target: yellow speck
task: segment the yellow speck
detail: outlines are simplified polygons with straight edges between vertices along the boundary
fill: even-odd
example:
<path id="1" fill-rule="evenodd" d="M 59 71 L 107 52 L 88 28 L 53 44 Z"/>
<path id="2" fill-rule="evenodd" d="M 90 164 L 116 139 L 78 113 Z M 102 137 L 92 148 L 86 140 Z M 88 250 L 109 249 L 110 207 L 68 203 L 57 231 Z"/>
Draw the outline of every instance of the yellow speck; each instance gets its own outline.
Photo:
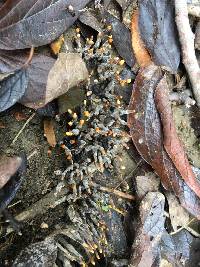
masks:
<path id="1" fill-rule="evenodd" d="M 66 134 L 65 132 L 66 136 L 73 136 L 73 133 L 71 132 L 66 132 Z"/>
<path id="2" fill-rule="evenodd" d="M 131 79 L 127 79 L 126 81 L 128 84 L 131 83 L 132 80 Z"/>
<path id="3" fill-rule="evenodd" d="M 72 114 L 72 110 L 70 109 L 67 110 L 69 114 Z"/>
<path id="4" fill-rule="evenodd" d="M 83 104 L 86 106 L 87 102 L 87 100 L 84 100 Z"/>
<path id="5" fill-rule="evenodd" d="M 73 122 L 71 121 L 67 123 L 69 124 L 67 125 L 72 126 L 73 124 Z"/>
<path id="6" fill-rule="evenodd" d="M 62 34 L 59 38 L 50 44 L 51 49 L 55 55 L 58 55 L 64 42 L 64 38 Z"/>
<path id="7" fill-rule="evenodd" d="M 112 26 L 110 25 L 108 25 L 107 28 L 107 30 L 110 30 L 108 31 L 112 30 Z"/>
<path id="8" fill-rule="evenodd" d="M 125 86 L 126 82 L 127 81 L 121 80 L 120 79 L 120 84 L 122 87 Z"/>
<path id="9" fill-rule="evenodd" d="M 75 113 L 74 112 L 72 116 L 74 120 L 75 119 L 77 118 L 77 114 Z"/>
<path id="10" fill-rule="evenodd" d="M 91 114 L 87 111 L 84 111 L 84 115 L 87 117 L 91 116 L 89 115 Z"/>
<path id="11" fill-rule="evenodd" d="M 121 170 L 125 170 L 127 168 L 125 166 L 121 166 Z"/>
<path id="12" fill-rule="evenodd" d="M 82 126 L 85 122 L 82 118 L 79 122 L 80 125 Z"/>
<path id="13" fill-rule="evenodd" d="M 121 103 L 121 102 L 118 98 L 117 100 L 117 104 L 120 105 Z"/>
<path id="14" fill-rule="evenodd" d="M 112 44 L 113 43 L 113 39 L 111 38 L 108 39 L 109 44 Z"/>
<path id="15" fill-rule="evenodd" d="M 76 28 L 76 33 L 80 33 L 80 28 Z"/>
<path id="16" fill-rule="evenodd" d="M 124 65 L 125 61 L 124 60 L 120 60 L 119 63 L 120 66 Z"/>

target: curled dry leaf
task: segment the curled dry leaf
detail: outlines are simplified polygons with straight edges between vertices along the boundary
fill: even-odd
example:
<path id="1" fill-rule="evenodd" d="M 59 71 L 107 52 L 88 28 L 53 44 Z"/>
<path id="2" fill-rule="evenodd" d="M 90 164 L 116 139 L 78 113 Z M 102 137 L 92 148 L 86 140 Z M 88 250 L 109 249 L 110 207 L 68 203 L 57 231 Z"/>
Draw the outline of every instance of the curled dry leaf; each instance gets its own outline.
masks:
<path id="1" fill-rule="evenodd" d="M 55 132 L 54 131 L 53 121 L 51 120 L 45 119 L 44 122 L 44 134 L 47 139 L 48 142 L 51 147 L 55 147 L 57 143 L 56 140 Z"/>
<path id="2" fill-rule="evenodd" d="M 140 205 L 140 218 L 141 220 L 139 229 L 137 230 L 137 234 L 132 248 L 133 250 L 133 254 L 131 258 L 131 264 L 128 266 L 135 267 L 147 267 L 156 266 L 154 265 L 159 259 L 159 246 L 161 239 L 163 233 L 165 229 L 164 226 L 165 220 L 164 211 L 165 199 L 164 195 L 158 192 L 149 192 L 142 201 Z"/>
<path id="3" fill-rule="evenodd" d="M 180 52 L 175 21 L 175 18 L 173 1 L 169 0 L 156 0 L 158 1 L 150 0 L 139 0 L 139 27 L 142 38 L 153 60 L 157 65 L 161 65 L 166 67 L 175 72 L 179 66 L 180 58 Z"/>
<path id="4" fill-rule="evenodd" d="M 149 66 L 140 70 L 136 78 L 130 103 L 128 108 L 131 112 L 128 116 L 128 123 L 133 141 L 140 154 L 154 169 L 159 176 L 164 187 L 168 190 L 173 191 L 178 198 L 182 206 L 188 210 L 191 214 L 200 219 L 200 200 L 191 188 L 185 183 L 165 149 L 163 143 L 163 136 L 162 127 L 159 114 L 157 110 L 154 98 L 156 87 L 162 76 L 160 70 L 160 68 L 154 65 Z"/>
<path id="5" fill-rule="evenodd" d="M 9 50 L 21 49 L 40 46 L 50 43 L 57 38 L 69 27 L 75 22 L 79 14 L 79 10 L 83 9 L 91 0 L 78 0 L 74 1 L 70 0 L 58 0 L 54 1 L 50 0 L 42 1 L 44 0 L 32 0 L 28 1 L 24 0 L 18 0 L 13 4 L 14 1 L 9 0 L 0 8 L 0 49 Z M 73 13 L 67 8 L 71 5 L 73 8 Z"/>
<path id="6" fill-rule="evenodd" d="M 35 58 L 31 63 L 29 68 L 30 78 L 29 84 L 23 98 L 19 101 L 26 106 L 36 109 L 42 107 L 46 104 L 59 96 L 64 94 L 71 88 L 77 85 L 82 82 L 88 78 L 88 72 L 85 64 L 80 55 L 75 53 L 71 53 L 67 54 L 61 52 L 54 65 L 54 61 L 51 57 L 47 62 L 46 57 L 42 56 Z M 40 71 L 37 71 L 39 67 Z"/>
<path id="7" fill-rule="evenodd" d="M 152 61 L 150 56 L 141 38 L 139 30 L 138 21 L 139 14 L 137 9 L 133 14 L 132 16 L 131 25 L 132 43 L 133 50 L 138 64 L 140 65 L 138 66 L 144 67 L 150 65 Z"/>
<path id="8" fill-rule="evenodd" d="M 172 112 L 171 105 L 169 98 L 169 91 L 167 82 L 165 77 L 160 80 L 157 86 L 155 93 L 156 106 L 159 112 L 161 118 L 163 129 L 163 134 L 164 138 L 163 143 L 166 151 L 177 169 L 186 183 L 197 195 L 200 199 L 200 184 L 197 180 L 195 174 L 194 174 L 190 165 L 182 143 L 181 142 L 176 131 L 175 124 L 173 120 L 173 116 Z"/>
<path id="9" fill-rule="evenodd" d="M 2 156 L 0 160 L 0 208 L 0 212 L 6 208 L 8 204 L 12 201 L 15 196 L 16 193 L 20 186 L 23 179 L 23 176 L 26 170 L 26 159 L 25 155 L 20 156 L 20 157 L 16 156 L 12 157 Z"/>

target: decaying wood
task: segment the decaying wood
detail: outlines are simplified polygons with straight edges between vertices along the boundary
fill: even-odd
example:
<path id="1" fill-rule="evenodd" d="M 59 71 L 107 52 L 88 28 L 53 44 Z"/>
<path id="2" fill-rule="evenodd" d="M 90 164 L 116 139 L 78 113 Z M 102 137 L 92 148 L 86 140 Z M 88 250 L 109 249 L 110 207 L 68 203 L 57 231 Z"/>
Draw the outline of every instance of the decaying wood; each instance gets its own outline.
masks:
<path id="1" fill-rule="evenodd" d="M 198 106 L 200 107 L 200 70 L 197 59 L 195 54 L 194 45 L 194 35 L 190 27 L 189 18 L 188 19 L 187 1 L 185 0 L 175 0 L 176 22 L 179 34 L 179 37 L 181 45 L 182 50 L 183 62 L 184 64 L 190 79 L 190 81 L 192 85 L 194 95 Z"/>

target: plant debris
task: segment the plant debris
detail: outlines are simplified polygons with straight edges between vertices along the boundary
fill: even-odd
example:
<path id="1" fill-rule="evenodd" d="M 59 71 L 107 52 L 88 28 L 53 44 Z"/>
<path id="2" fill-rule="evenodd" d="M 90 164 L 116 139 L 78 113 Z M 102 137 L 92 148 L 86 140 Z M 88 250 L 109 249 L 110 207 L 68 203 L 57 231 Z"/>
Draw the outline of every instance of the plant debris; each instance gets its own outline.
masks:
<path id="1" fill-rule="evenodd" d="M 193 267 L 199 264 L 199 255 L 200 186 L 198 85 L 199 33 L 199 4 L 197 0 L 183 1 L 168 1 L 75 0 L 29 0 L 0 0 L 0 141 L 1 145 L 0 172 L 0 266 L 16 266 L 93 267 L 137 267 L 170 266 Z"/>

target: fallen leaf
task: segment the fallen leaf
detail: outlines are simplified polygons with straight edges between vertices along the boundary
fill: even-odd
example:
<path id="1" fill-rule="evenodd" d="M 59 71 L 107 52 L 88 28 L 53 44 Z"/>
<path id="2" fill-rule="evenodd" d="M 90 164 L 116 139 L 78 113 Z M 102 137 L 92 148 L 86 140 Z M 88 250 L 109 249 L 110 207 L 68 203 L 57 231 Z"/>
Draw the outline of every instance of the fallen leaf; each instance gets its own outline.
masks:
<path id="1" fill-rule="evenodd" d="M 167 232 L 163 234 L 162 239 L 160 245 L 160 247 L 163 258 L 166 258 L 172 265 L 173 266 L 185 266 L 190 267 L 197 266 L 197 258 L 199 263 L 199 251 L 198 251 L 198 255 L 195 263 L 195 251 L 197 251 L 199 246 L 200 245 L 196 243 L 196 240 L 200 240 L 198 239 L 193 237 L 187 230 L 184 229 L 180 231 L 173 235 L 169 235 Z"/>
<path id="2" fill-rule="evenodd" d="M 0 94 L 0 111 L 4 111 L 12 106 L 21 99 L 24 94 L 26 90 L 28 85 L 28 81 L 27 70 L 25 69 L 21 69 L 10 75 L 6 78 L 1 81 L 0 86 L 1 91 Z"/>
<path id="3" fill-rule="evenodd" d="M 12 201 L 16 194 L 23 180 L 23 175 L 25 174 L 26 170 L 26 157 L 27 156 L 24 155 L 20 156 L 16 156 L 12 157 L 2 156 L 0 160 L 0 208 L 0 212 L 4 210 L 11 201 Z"/>
<path id="4" fill-rule="evenodd" d="M 131 25 L 132 44 L 133 49 L 137 62 L 140 65 L 138 66 L 144 67 L 150 65 L 152 61 L 150 56 L 140 36 L 140 34 L 138 24 L 138 19 L 139 17 L 138 10 L 135 10 L 132 16 Z"/>
<path id="5" fill-rule="evenodd" d="M 27 68 L 28 82 L 28 84 L 25 93 L 20 101 L 20 103 L 28 107 L 36 109 L 40 107 L 42 107 L 47 103 L 45 98 L 47 82 L 49 75 L 49 73 L 56 61 L 56 60 L 48 56 L 47 56 L 39 54 L 35 55 Z"/>
<path id="6" fill-rule="evenodd" d="M 179 138 L 176 130 L 171 107 L 171 103 L 169 99 L 169 90 L 167 82 L 165 76 L 159 82 L 156 89 L 155 94 L 155 98 L 156 106 L 159 112 L 161 118 L 163 129 L 163 134 L 164 138 L 163 141 L 165 149 L 177 169 L 186 183 L 197 195 L 200 199 L 200 184 L 197 180 L 195 174 L 194 174 L 190 165 L 182 143 Z"/>
<path id="7" fill-rule="evenodd" d="M 131 100 L 129 105 L 129 109 L 131 112 L 128 116 L 128 123 L 133 142 L 140 154 L 154 169 L 161 179 L 162 185 L 168 190 L 173 191 L 183 207 L 187 209 L 191 214 L 200 219 L 200 200 L 194 192 L 183 180 L 164 148 L 162 127 L 159 114 L 157 110 L 154 98 L 154 94 L 158 83 L 162 77 L 160 70 L 160 68 L 154 65 L 151 65 L 145 68 L 141 68 L 136 78 L 133 89 Z"/>
<path id="8" fill-rule="evenodd" d="M 160 0 L 155 1 L 153 0 L 139 0 L 139 27 L 141 36 L 154 62 L 158 65 L 164 66 L 175 72 L 176 72 L 180 62 L 180 50 L 177 36 L 178 36 L 175 22 L 175 18 L 173 1 L 169 0 L 164 1 Z"/>
<path id="9" fill-rule="evenodd" d="M 132 248 L 133 252 L 130 263 L 129 267 L 151 267 L 155 266 L 155 263 L 159 264 L 159 256 L 160 252 L 159 250 L 159 246 L 164 229 L 165 230 L 164 226 L 165 220 L 164 211 L 165 199 L 164 195 L 158 192 L 149 192 L 144 198 L 141 203 L 139 208 L 140 212 L 140 218 L 139 229 L 137 229 L 137 233 Z"/>
<path id="10" fill-rule="evenodd" d="M 121 7 L 123 11 L 124 10 L 128 7 L 131 2 L 131 0 L 116 0 Z"/>
<path id="11" fill-rule="evenodd" d="M 28 69 L 29 77 L 29 83 L 26 91 L 23 97 L 20 101 L 23 105 L 36 109 L 41 108 L 49 102 L 56 98 L 65 93 L 71 88 L 86 80 L 88 77 L 88 72 L 85 64 L 80 55 L 75 53 L 70 53 L 66 54 L 64 53 L 60 53 L 55 63 L 52 58 L 48 58 L 48 62 L 46 56 L 34 57 Z"/>
<path id="12" fill-rule="evenodd" d="M 84 24 L 90 27 L 98 32 L 102 32 L 103 30 L 103 28 L 101 24 L 97 18 L 97 14 L 91 9 L 92 10 L 86 10 L 82 12 L 81 13 L 79 17 L 79 20 Z"/>
<path id="13" fill-rule="evenodd" d="M 129 29 L 119 20 L 108 12 L 106 12 L 105 11 L 104 16 L 106 20 L 106 23 L 110 24 L 112 26 L 111 33 L 113 39 L 114 47 L 115 45 L 117 51 L 119 54 L 125 61 L 130 67 L 133 67 L 135 63 L 135 59 L 132 48 L 131 41 L 131 33 Z"/>
<path id="14" fill-rule="evenodd" d="M 169 208 L 169 212 L 171 224 L 173 228 L 174 231 L 177 231 L 178 229 L 178 228 L 186 226 L 190 220 L 190 217 L 188 213 L 185 209 L 183 209 L 175 196 L 170 192 L 169 191 L 166 195 L 168 203 Z"/>
<path id="15" fill-rule="evenodd" d="M 33 46 L 36 47 L 51 43 L 51 42 L 57 38 L 68 28 L 75 22 L 79 15 L 79 10 L 83 9 L 91 0 L 78 0 L 74 1 L 66 0 L 56 0 L 58 1 L 46 0 L 45 2 L 42 0 L 32 0 L 28 1 L 24 0 L 19 0 L 14 6 L 9 0 L 8 3 L 9 8 L 4 8 L 3 5 L 0 11 L 0 49 L 11 50 L 29 48 Z M 73 8 L 73 12 L 67 9 L 71 5 Z"/>
<path id="16" fill-rule="evenodd" d="M 44 135 L 47 139 L 48 142 L 51 147 L 55 147 L 57 143 L 56 141 L 56 137 L 55 135 L 53 121 L 51 120 L 45 119 L 44 122 Z"/>
<path id="17" fill-rule="evenodd" d="M 135 188 L 138 196 L 140 200 L 141 199 L 149 192 L 157 192 L 159 188 L 160 182 L 160 181 L 157 176 L 153 173 L 148 173 L 144 176 L 137 176 L 135 179 Z"/>

